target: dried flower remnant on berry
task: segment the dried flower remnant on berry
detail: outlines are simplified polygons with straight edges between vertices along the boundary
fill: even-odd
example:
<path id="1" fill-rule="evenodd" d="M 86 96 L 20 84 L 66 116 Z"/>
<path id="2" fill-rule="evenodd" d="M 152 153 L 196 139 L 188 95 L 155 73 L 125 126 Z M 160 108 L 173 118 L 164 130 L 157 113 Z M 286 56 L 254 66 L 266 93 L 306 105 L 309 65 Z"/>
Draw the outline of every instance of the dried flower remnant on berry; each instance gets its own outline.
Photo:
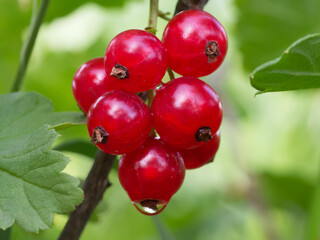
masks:
<path id="1" fill-rule="evenodd" d="M 91 138 L 91 142 L 95 145 L 99 143 L 101 143 L 105 144 L 107 142 L 108 138 L 108 134 L 104 128 L 100 126 L 99 126 L 95 128 L 92 134 Z"/>
<path id="2" fill-rule="evenodd" d="M 125 79 L 129 77 L 129 70 L 125 67 L 124 66 L 117 63 L 116 63 L 111 72 L 110 75 L 119 79 L 120 80 Z"/>
<path id="3" fill-rule="evenodd" d="M 195 137 L 198 142 L 202 141 L 207 142 L 213 138 L 211 131 L 211 128 L 209 127 L 202 127 L 196 132 Z"/>
<path id="4" fill-rule="evenodd" d="M 208 63 L 209 63 L 215 60 L 217 56 L 219 56 L 220 55 L 219 46 L 217 42 L 215 41 L 208 41 L 205 48 L 205 53 L 208 57 Z"/>

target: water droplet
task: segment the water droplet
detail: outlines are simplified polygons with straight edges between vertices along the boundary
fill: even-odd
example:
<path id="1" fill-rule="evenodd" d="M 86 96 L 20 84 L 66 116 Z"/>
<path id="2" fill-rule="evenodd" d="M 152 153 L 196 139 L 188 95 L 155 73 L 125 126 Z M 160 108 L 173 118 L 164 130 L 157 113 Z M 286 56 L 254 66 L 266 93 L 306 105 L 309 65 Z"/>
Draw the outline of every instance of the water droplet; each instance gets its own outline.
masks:
<path id="1" fill-rule="evenodd" d="M 164 210 L 167 205 L 167 202 L 159 200 L 150 199 L 146 199 L 139 202 L 133 202 L 133 204 L 137 209 L 137 210 L 146 215 L 154 215 L 158 214 Z"/>

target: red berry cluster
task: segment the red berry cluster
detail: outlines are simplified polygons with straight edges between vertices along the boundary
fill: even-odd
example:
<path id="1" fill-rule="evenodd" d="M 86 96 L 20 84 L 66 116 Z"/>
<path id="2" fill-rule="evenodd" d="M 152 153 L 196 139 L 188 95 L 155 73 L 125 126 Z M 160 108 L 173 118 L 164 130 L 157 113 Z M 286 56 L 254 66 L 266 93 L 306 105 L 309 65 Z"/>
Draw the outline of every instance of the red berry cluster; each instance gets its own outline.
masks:
<path id="1" fill-rule="evenodd" d="M 78 104 L 87 115 L 87 126 L 92 143 L 106 153 L 122 155 L 119 164 L 118 173 L 121 184 L 128 194 L 136 208 L 144 214 L 151 215 L 161 212 L 182 184 L 185 174 L 185 169 L 191 169 L 200 167 L 213 160 L 220 144 L 220 134 L 219 129 L 222 119 L 222 107 L 218 96 L 209 85 L 197 78 L 212 73 L 220 66 L 226 54 L 227 48 L 227 38 L 224 28 L 212 15 L 200 10 L 190 10 L 178 13 L 168 24 L 163 34 L 162 43 L 155 35 L 143 30 L 127 30 L 114 37 L 108 46 L 104 58 L 97 58 L 89 61 L 81 66 L 76 73 L 73 80 L 73 93 Z M 150 108 L 135 94 L 152 89 L 157 89 Z M 167 83 L 160 83 L 168 67 L 183 76 L 172 80 Z M 160 137 L 150 134 L 153 126 Z"/>

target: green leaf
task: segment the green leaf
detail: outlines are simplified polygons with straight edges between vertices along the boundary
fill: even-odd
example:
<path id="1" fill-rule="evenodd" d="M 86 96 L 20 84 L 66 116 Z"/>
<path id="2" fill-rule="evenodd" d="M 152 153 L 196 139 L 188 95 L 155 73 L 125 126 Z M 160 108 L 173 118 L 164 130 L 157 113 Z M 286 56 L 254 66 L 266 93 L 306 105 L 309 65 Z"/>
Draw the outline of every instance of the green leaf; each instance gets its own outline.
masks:
<path id="1" fill-rule="evenodd" d="M 238 8 L 237 14 L 236 33 L 237 44 L 243 55 L 243 63 L 245 68 L 250 71 L 267 61 L 276 58 L 279 54 L 284 49 L 291 43 L 298 39 L 311 33 L 318 33 L 320 30 L 320 13 L 319 15 L 320 4 L 319 0 L 259 0 L 236 0 L 235 2 Z"/>
<path id="2" fill-rule="evenodd" d="M 251 85 L 262 93 L 268 92 L 283 91 L 303 89 L 314 88 L 320 88 L 320 34 L 306 36 L 299 40 L 292 45 L 283 53 L 281 57 L 260 66 L 253 72 L 250 78 L 251 80 Z"/>
<path id="3" fill-rule="evenodd" d="M 5 229 L 11 226 L 15 221 L 26 231 L 37 232 L 41 229 L 49 228 L 52 223 L 53 213 L 63 213 L 71 211 L 82 199 L 82 193 L 81 189 L 77 187 L 79 183 L 77 179 L 67 174 L 61 172 L 66 166 L 69 160 L 66 156 L 57 151 L 50 150 L 58 135 L 52 127 L 67 122 L 72 122 L 76 119 L 80 120 L 79 113 L 54 113 L 51 102 L 47 99 L 39 94 L 30 92 L 25 94 L 19 93 L 0 95 L 0 228 Z"/>
<path id="4" fill-rule="evenodd" d="M 10 228 L 6 230 L 1 230 L 0 228 L 0 239 L 3 240 L 10 240 L 11 238 L 11 228 Z"/>

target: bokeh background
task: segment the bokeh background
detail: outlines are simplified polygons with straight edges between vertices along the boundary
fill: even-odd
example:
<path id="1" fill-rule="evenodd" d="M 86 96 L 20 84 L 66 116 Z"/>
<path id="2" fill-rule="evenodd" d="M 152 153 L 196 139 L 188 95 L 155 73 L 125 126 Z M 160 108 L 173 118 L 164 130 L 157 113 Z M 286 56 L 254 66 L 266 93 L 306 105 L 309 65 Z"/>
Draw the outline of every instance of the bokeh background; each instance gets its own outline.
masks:
<path id="1" fill-rule="evenodd" d="M 193 240 L 241 240 L 245 239 L 264 240 L 291 240 L 306 239 L 312 229 L 319 229 L 320 199 L 320 177 L 320 94 L 319 90 L 310 90 L 265 94 L 254 97 L 256 91 L 250 86 L 249 75 L 259 64 L 277 57 L 293 42 L 306 34 L 320 32 L 320 0 L 210 0 L 204 9 L 212 14 L 225 26 L 229 39 L 229 49 L 225 62 L 217 72 L 202 79 L 212 85 L 221 98 L 224 110 L 224 120 L 221 128 L 222 142 L 214 162 L 196 170 L 188 171 L 183 186 L 173 198 L 165 211 L 156 217 L 150 217 L 140 214 L 131 204 L 117 177 L 116 167 L 109 176 L 113 185 L 107 191 L 103 200 L 82 235 L 81 240 L 125 239 L 138 240 L 174 239 Z M 46 20 L 41 29 L 26 75 L 23 91 L 37 91 L 51 99 L 56 111 L 79 111 L 71 93 L 71 83 L 74 73 L 81 64 L 95 57 L 103 56 L 108 43 L 115 35 L 127 29 L 135 28 L 144 29 L 148 21 L 149 0 L 101 0 L 89 1 L 81 0 L 71 1 L 53 0 L 50 4 Z M 26 37 L 31 16 L 32 0 L 0 0 L 0 94 L 9 92 L 18 65 L 21 46 Z M 27 233 L 15 224 L 12 231 L 12 240 L 49 240 L 57 238 L 67 219 L 67 215 L 55 215 L 52 228 L 36 234 Z M 72 160 L 65 171 L 84 180 L 93 162 L 91 157 L 66 151 Z M 85 125 L 59 132 L 61 136 L 55 145 L 76 140 L 89 143 Z M 176 0 L 160 0 L 160 10 L 173 13 Z M 166 22 L 159 18 L 157 35 L 160 39 Z"/>

